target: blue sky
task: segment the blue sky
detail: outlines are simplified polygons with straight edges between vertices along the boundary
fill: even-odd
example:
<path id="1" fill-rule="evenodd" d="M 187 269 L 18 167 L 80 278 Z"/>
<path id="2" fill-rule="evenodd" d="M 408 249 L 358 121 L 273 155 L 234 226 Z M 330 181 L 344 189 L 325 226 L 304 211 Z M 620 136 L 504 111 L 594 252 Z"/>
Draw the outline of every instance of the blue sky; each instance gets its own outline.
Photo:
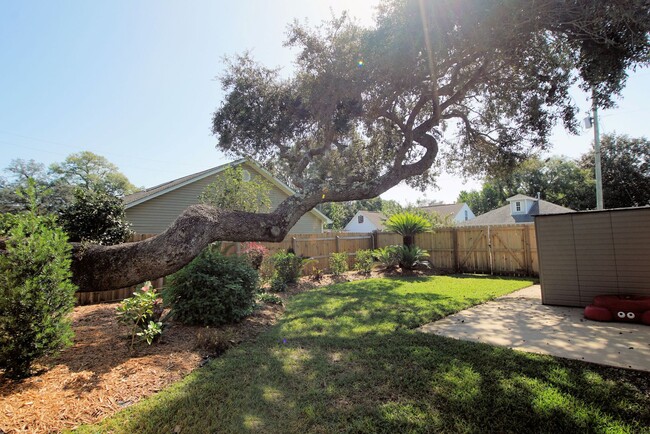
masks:
<path id="1" fill-rule="evenodd" d="M 314 0 L 187 1 L 18 1 L 0 0 L 0 168 L 5 168 L 15 158 L 32 159 L 47 164 L 62 160 L 71 153 L 88 150 L 107 157 L 138 186 L 151 186 L 223 163 L 228 160 L 214 148 L 216 140 L 210 133 L 211 116 L 224 94 L 215 78 L 223 69 L 223 56 L 251 50 L 256 59 L 267 65 L 291 69 L 292 51 L 282 46 L 287 26 L 295 18 L 315 24 L 330 15 L 330 9 L 337 12 L 346 9 L 363 23 L 371 22 L 375 1 Z M 602 131 L 625 133 L 634 136 L 650 136 L 650 70 L 633 73 L 618 109 L 602 113 Z M 588 150 L 593 137 L 590 130 L 575 138 L 558 129 L 552 140 L 555 146 L 552 153 L 575 157 Z M 455 176 L 440 177 L 439 189 L 426 192 L 426 198 L 453 202 L 460 190 L 478 186 L 478 180 L 464 185 Z M 397 187 L 382 196 L 402 202 L 413 201 L 422 195 L 404 187 Z M 590 108 L 586 97 L 576 91 L 576 101 L 583 110 Z"/>

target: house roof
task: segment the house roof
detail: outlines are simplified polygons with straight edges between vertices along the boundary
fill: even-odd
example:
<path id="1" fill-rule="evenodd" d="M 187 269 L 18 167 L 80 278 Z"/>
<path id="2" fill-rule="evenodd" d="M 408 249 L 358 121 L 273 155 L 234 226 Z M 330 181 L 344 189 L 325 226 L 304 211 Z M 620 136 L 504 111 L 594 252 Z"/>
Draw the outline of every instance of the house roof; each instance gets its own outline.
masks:
<path id="1" fill-rule="evenodd" d="M 289 196 L 295 194 L 294 190 L 276 178 L 269 172 L 252 160 L 246 158 L 242 158 L 231 162 L 160 184 L 156 186 L 139 191 L 129 195 L 124 196 L 123 200 L 126 208 L 127 209 L 179 188 L 192 183 L 221 172 L 231 166 L 237 166 L 246 162 L 253 167 L 270 182 Z M 313 208 L 310 212 L 326 223 L 330 223 L 332 221 L 321 212 Z"/>
<path id="2" fill-rule="evenodd" d="M 384 221 L 388 218 L 381 212 L 377 212 L 361 210 L 357 214 L 357 215 L 361 214 L 371 222 L 375 226 L 377 230 L 381 231 L 384 230 Z"/>
<path id="3" fill-rule="evenodd" d="M 518 194 L 524 198 L 535 200 L 536 203 L 531 207 L 529 213 L 512 215 L 510 206 L 509 204 L 478 216 L 471 220 L 459 223 L 460 226 L 474 226 L 497 225 L 501 225 L 523 223 L 533 223 L 535 215 L 556 214 L 574 212 L 572 209 L 560 206 L 544 200 L 539 200 Z M 517 196 L 513 196 L 514 200 L 522 200 L 522 198 L 517 198 Z"/>
<path id="4" fill-rule="evenodd" d="M 518 195 L 515 195 L 506 199 L 508 201 L 525 200 L 529 200 L 534 201 L 538 199 L 536 198 L 521 194 L 516 194 Z"/>
<path id="5" fill-rule="evenodd" d="M 448 216 L 450 215 L 455 216 L 458 214 L 465 204 L 463 203 L 456 203 L 454 204 L 443 204 L 427 206 L 420 207 L 420 209 L 430 213 L 433 212 L 437 213 L 441 216 Z"/>

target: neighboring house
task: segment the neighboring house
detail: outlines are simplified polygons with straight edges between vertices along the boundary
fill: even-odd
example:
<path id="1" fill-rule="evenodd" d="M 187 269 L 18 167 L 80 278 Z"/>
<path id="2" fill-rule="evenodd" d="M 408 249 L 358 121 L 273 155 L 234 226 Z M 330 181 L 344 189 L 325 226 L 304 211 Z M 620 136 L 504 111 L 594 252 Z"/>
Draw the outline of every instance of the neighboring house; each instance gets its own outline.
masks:
<path id="1" fill-rule="evenodd" d="M 466 203 L 457 203 L 453 204 L 444 204 L 419 207 L 423 210 L 429 213 L 438 213 L 443 219 L 450 218 L 454 223 L 458 224 L 473 219 L 475 215 Z"/>
<path id="2" fill-rule="evenodd" d="M 576 212 L 572 209 L 557 205 L 547 201 L 519 194 L 507 199 L 508 204 L 504 206 L 480 215 L 469 221 L 459 225 L 467 226 L 503 225 L 533 223 L 535 215 L 554 214 Z"/>
<path id="3" fill-rule="evenodd" d="M 276 207 L 287 197 L 294 194 L 294 191 L 256 163 L 247 159 L 241 159 L 236 161 L 171 181 L 128 195 L 124 197 L 126 218 L 132 225 L 132 229 L 137 233 L 160 233 L 167 229 L 171 224 L 187 207 L 199 203 L 198 197 L 206 187 L 213 182 L 218 174 L 230 166 L 236 166 L 241 165 L 244 170 L 244 180 L 253 176 L 261 176 L 271 184 L 270 198 L 272 209 Z M 318 210 L 314 209 L 303 215 L 289 233 L 323 233 L 323 225 L 332 222 Z"/>
<path id="4" fill-rule="evenodd" d="M 376 231 L 380 231 L 384 230 L 384 221 L 388 218 L 381 212 L 376 212 L 362 210 L 357 212 L 344 228 L 344 231 L 351 232 L 370 233 Z"/>

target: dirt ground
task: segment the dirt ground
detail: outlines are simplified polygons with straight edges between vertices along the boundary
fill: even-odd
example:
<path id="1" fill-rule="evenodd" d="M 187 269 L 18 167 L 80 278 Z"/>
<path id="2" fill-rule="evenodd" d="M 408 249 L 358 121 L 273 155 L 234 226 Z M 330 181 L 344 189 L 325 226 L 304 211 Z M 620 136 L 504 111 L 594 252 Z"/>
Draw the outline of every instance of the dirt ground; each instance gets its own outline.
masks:
<path id="1" fill-rule="evenodd" d="M 284 310 L 283 305 L 265 304 L 252 315 L 240 323 L 212 329 L 208 332 L 205 327 L 191 327 L 171 322 L 166 327 L 161 341 L 149 346 L 138 340 L 131 350 L 128 327 L 117 323 L 115 310 L 118 303 L 102 304 L 76 307 L 73 312 L 74 345 L 61 352 L 58 356 L 41 360 L 35 364 L 36 375 L 18 382 L 0 377 L 0 433 L 51 433 L 73 428 L 81 424 L 96 422 L 162 389 L 185 376 L 222 350 L 205 344 L 210 333 L 227 338 L 227 347 L 253 338 L 276 322 Z M 339 277 L 326 276 L 318 282 L 304 277 L 298 285 L 279 295 L 283 300 L 299 292 L 339 281 L 346 281 L 368 278 L 351 272 Z"/>

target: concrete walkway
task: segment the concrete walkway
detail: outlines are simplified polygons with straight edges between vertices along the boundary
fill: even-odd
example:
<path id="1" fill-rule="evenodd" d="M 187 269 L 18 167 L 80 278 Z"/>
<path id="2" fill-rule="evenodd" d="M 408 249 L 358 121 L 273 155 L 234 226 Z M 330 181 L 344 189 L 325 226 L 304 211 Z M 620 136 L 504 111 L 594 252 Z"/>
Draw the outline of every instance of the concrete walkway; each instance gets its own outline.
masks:
<path id="1" fill-rule="evenodd" d="M 539 353 L 619 367 L 650 371 L 650 326 L 645 325 L 613 322 L 606 323 L 587 320 L 583 318 L 583 309 L 542 305 L 540 285 L 534 285 L 481 305 L 474 307 L 421 327 L 420 331 L 464 340 L 480 342 L 507 347 L 523 351 Z"/>

